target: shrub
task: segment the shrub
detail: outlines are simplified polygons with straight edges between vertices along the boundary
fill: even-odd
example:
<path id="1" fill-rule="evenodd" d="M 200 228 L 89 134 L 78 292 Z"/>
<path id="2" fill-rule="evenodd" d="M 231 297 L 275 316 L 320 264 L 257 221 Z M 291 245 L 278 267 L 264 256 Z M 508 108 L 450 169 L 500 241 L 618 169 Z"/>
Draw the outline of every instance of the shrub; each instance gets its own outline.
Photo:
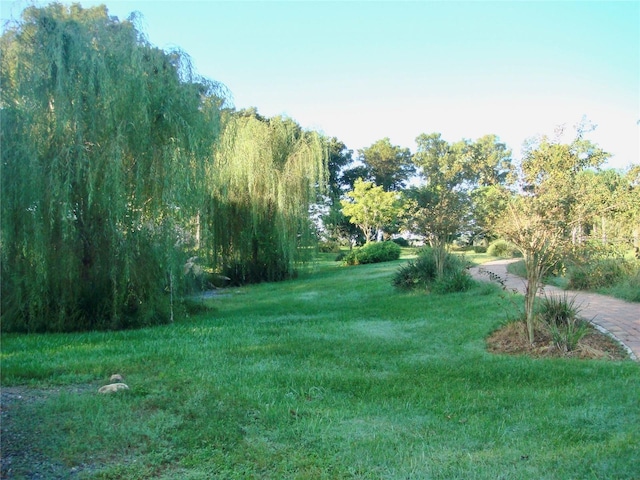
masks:
<path id="1" fill-rule="evenodd" d="M 470 275 L 468 274 L 466 262 L 463 257 L 447 254 L 445 261 L 444 274 L 438 278 L 434 255 L 432 249 L 427 246 L 418 251 L 418 257 L 399 268 L 394 277 L 392 282 L 395 287 L 404 289 L 425 288 L 436 293 L 449 293 L 467 290 L 473 284 Z"/>
<path id="2" fill-rule="evenodd" d="M 426 247 L 418 251 L 418 257 L 401 266 L 394 277 L 392 282 L 395 287 L 406 289 L 411 289 L 417 287 L 424 287 L 434 281 L 437 273 L 435 261 L 431 248 Z"/>
<path id="3" fill-rule="evenodd" d="M 635 302 L 640 302 L 640 269 L 635 274 L 630 276 L 623 281 L 621 285 L 617 286 L 618 294 L 618 298 L 622 298 L 628 301 Z"/>
<path id="4" fill-rule="evenodd" d="M 588 325 L 578 317 L 580 309 L 575 303 L 575 297 L 570 298 L 565 294 L 562 296 L 545 296 L 541 302 L 539 316 L 549 329 L 554 343 L 558 349 L 568 352 L 575 350 L 579 342 L 588 332 Z"/>
<path id="5" fill-rule="evenodd" d="M 587 290 L 600 288 L 623 282 L 627 277 L 631 277 L 633 273 L 633 267 L 631 263 L 621 258 L 604 258 L 589 262 L 577 263 L 570 266 L 568 270 L 568 288 L 580 290 Z"/>
<path id="6" fill-rule="evenodd" d="M 474 253 L 486 253 L 487 251 L 487 247 L 482 245 L 474 245 L 473 248 Z"/>
<path id="7" fill-rule="evenodd" d="M 406 247 L 404 248 L 410 247 L 410 244 L 408 240 L 402 237 L 399 237 L 392 240 L 392 241 L 397 244 L 401 247 Z"/>
<path id="8" fill-rule="evenodd" d="M 431 287 L 431 289 L 434 293 L 438 293 L 442 294 L 460 292 L 468 290 L 473 284 L 471 277 L 468 273 L 465 266 L 456 266 L 458 267 L 448 269 L 442 277 L 436 278 Z"/>
<path id="9" fill-rule="evenodd" d="M 362 264 L 377 263 L 396 260 L 399 259 L 401 252 L 400 246 L 391 241 L 387 241 L 383 242 L 375 242 L 369 243 L 360 248 L 354 249 L 343 259 L 343 263 L 347 265 L 357 265 Z"/>
<path id="10" fill-rule="evenodd" d="M 318 243 L 318 249 L 320 253 L 339 253 L 341 247 L 340 243 L 334 240 L 323 241 Z"/>
<path id="11" fill-rule="evenodd" d="M 516 256 L 516 250 L 514 246 L 505 240 L 500 239 L 491 243 L 487 249 L 486 253 L 492 256 L 499 257 L 507 258 L 511 257 Z"/>

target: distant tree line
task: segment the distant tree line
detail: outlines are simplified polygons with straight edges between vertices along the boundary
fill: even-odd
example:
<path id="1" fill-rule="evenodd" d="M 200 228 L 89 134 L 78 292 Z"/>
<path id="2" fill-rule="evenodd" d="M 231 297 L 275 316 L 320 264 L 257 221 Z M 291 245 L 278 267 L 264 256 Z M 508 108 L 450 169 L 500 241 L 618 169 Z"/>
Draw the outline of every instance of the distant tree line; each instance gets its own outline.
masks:
<path id="1" fill-rule="evenodd" d="M 375 231 L 419 234 L 430 246 L 437 275 L 442 275 L 449 248 L 456 242 L 459 246 L 482 245 L 499 238 L 506 238 L 523 257 L 527 274 L 527 291 L 525 297 L 525 312 L 530 342 L 534 341 L 534 321 L 536 293 L 545 274 L 566 264 L 567 258 L 582 259 L 598 243 L 598 255 L 622 257 L 632 246 L 638 256 L 640 244 L 640 165 L 631 166 L 625 171 L 600 169 L 610 155 L 585 138 L 594 127 L 584 119 L 575 128 L 574 137 L 566 143 L 562 136 L 531 138 L 525 146 L 522 161 L 515 163 L 508 148 L 493 135 L 487 135 L 475 141 L 465 140 L 449 143 L 436 133 L 417 136 L 417 151 L 407 161 L 400 147 L 389 146 L 387 138 L 360 152 L 360 164 L 342 173 L 346 193 L 340 201 L 343 213 L 361 232 L 366 243 L 376 238 Z M 345 230 L 336 221 L 334 235 L 341 236 Z M 410 171 L 413 175 L 414 185 L 406 186 Z M 363 177 L 350 185 L 354 172 Z M 370 163 L 368 155 L 375 151 L 374 161 Z M 395 201 L 385 201 L 385 194 Z"/>

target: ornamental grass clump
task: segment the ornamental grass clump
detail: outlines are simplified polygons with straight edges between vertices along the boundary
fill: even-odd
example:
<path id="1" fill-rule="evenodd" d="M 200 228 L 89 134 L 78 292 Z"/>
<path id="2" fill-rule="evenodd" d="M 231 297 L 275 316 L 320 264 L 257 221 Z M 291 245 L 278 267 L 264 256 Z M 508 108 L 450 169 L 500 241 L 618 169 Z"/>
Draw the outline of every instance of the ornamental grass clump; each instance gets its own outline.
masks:
<path id="1" fill-rule="evenodd" d="M 569 297 L 566 293 L 560 296 L 556 295 L 545 296 L 541 303 L 540 311 L 539 315 L 543 322 L 549 329 L 555 346 L 560 350 L 566 353 L 574 351 L 577 348 L 580 341 L 588 332 L 588 324 L 579 317 L 580 307 L 575 302 L 575 297 Z"/>
<path id="2" fill-rule="evenodd" d="M 434 293 L 450 293 L 464 291 L 470 288 L 472 280 L 467 270 L 467 264 L 463 257 L 447 253 L 445 258 L 443 275 L 438 275 L 435 256 L 431 247 L 426 247 L 419 250 L 417 258 L 400 267 L 394 277 L 392 282 L 395 287 L 405 289 L 423 288 Z"/>

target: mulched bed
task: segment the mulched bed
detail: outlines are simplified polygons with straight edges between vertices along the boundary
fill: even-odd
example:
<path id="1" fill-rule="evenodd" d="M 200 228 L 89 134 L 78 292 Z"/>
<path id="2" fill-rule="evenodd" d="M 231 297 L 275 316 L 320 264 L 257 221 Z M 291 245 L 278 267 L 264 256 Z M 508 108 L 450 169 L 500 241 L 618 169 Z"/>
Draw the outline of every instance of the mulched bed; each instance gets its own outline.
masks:
<path id="1" fill-rule="evenodd" d="M 536 342 L 533 346 L 529 342 L 525 323 L 521 321 L 515 321 L 507 324 L 489 336 L 487 340 L 487 350 L 497 354 L 526 355 L 536 358 L 560 358 L 564 357 L 586 359 L 599 359 L 622 360 L 629 359 L 629 355 L 621 345 L 614 339 L 589 325 L 589 332 L 583 337 L 574 351 L 566 352 L 556 347 L 548 330 L 538 326 L 535 331 Z"/>

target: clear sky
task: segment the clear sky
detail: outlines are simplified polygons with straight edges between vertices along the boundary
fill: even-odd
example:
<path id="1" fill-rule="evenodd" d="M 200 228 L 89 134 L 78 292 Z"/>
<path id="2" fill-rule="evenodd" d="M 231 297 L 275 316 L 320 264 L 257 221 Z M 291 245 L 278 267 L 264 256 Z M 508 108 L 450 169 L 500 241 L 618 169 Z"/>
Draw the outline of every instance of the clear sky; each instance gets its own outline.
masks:
<path id="1" fill-rule="evenodd" d="M 408 2 L 352 1 L 224 2 L 220 1 L 107 0 L 79 2 L 86 7 L 106 3 L 110 14 L 124 20 L 133 10 L 142 13 L 142 25 L 151 43 L 162 48 L 179 47 L 190 55 L 199 74 L 224 83 L 232 93 L 235 108 L 256 107 L 263 116 L 286 114 L 304 126 L 338 138 L 355 151 L 388 136 L 394 144 L 415 149 L 414 138 L 421 133 L 439 132 L 450 142 L 494 133 L 519 156 L 524 139 L 539 134 L 552 134 L 556 126 L 563 124 L 570 130 L 584 116 L 598 127 L 589 137 L 614 156 L 608 165 L 619 168 L 640 162 L 640 1 L 418 1 Z M 1 0 L 2 18 L 17 17 L 28 1 Z"/>

